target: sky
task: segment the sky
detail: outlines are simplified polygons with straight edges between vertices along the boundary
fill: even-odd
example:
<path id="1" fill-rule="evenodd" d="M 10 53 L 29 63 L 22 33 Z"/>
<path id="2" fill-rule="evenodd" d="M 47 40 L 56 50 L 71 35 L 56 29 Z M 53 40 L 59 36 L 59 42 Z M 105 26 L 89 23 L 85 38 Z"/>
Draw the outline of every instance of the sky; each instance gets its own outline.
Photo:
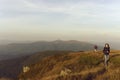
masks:
<path id="1" fill-rule="evenodd" d="M 98 41 L 96 42 L 103 41 L 101 42 L 108 41 L 119 42 L 120 38 L 119 33 L 120 35 L 120 1 L 118 0 L 0 0 L 0 40 L 9 40 L 28 41 L 48 40 L 57 40 L 55 39 L 70 40 L 89 41 Z"/>

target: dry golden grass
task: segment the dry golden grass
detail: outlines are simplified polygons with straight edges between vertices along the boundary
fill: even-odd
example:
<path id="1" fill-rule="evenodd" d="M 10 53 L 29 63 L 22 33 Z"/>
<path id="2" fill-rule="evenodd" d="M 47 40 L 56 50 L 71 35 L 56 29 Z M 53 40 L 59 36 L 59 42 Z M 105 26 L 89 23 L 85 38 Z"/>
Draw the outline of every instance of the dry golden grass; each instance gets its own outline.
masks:
<path id="1" fill-rule="evenodd" d="M 92 52 L 94 51 L 80 52 L 74 52 L 67 54 L 51 56 L 44 59 L 40 62 L 36 64 L 31 66 L 31 70 L 27 73 L 25 74 L 21 74 L 20 77 L 21 78 L 25 77 L 23 78 L 30 78 L 32 80 L 120 80 L 120 51 L 118 51 L 112 50 L 110 54 L 110 62 L 108 67 L 106 68 L 104 67 L 103 60 L 103 55 L 102 51 L 98 51 L 97 53 Z M 63 69 L 64 71 L 64 68 L 70 69 L 72 72 L 64 76 L 59 74 Z"/>

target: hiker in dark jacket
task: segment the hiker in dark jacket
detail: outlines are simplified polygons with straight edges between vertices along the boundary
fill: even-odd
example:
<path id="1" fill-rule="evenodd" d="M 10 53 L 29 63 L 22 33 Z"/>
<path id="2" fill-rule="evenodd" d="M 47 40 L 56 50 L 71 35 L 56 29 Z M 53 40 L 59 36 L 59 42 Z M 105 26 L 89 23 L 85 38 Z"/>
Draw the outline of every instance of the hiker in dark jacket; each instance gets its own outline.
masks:
<path id="1" fill-rule="evenodd" d="M 108 43 L 106 43 L 104 49 L 103 50 L 105 63 L 105 66 L 108 66 L 109 56 L 110 51 L 110 47 Z"/>

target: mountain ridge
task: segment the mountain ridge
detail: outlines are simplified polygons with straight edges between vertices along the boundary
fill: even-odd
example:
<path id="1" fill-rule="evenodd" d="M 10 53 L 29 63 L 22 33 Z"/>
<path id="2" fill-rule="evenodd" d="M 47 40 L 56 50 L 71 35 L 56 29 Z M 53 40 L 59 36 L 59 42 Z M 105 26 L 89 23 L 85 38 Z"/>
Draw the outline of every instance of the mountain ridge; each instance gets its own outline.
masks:
<path id="1" fill-rule="evenodd" d="M 69 51 L 81 51 L 92 50 L 94 45 L 95 44 L 93 44 L 86 42 L 79 41 L 73 40 L 66 41 L 60 40 L 56 40 L 54 41 L 43 41 L 28 43 L 13 43 L 8 45 L 0 46 L 0 55 L 1 59 L 6 59 L 13 58 L 19 56 L 23 56 L 33 54 L 37 52 L 49 50 L 50 52 L 50 50 L 53 51 L 55 50 L 56 52 L 56 50 L 61 51 L 66 51 L 64 50 Z M 99 46 L 99 49 L 101 49 L 101 46 Z"/>

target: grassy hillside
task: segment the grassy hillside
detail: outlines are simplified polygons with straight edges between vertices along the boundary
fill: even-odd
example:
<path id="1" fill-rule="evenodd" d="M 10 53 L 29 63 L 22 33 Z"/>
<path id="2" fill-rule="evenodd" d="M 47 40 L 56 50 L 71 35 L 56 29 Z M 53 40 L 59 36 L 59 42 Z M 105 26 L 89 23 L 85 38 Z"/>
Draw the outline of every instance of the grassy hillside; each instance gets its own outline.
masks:
<path id="1" fill-rule="evenodd" d="M 0 61 L 0 80 L 3 80 L 3 78 L 10 78 L 16 80 L 17 80 L 17 76 L 19 75 L 22 70 L 22 67 L 26 65 L 30 65 L 35 64 L 42 60 L 44 58 L 48 56 L 62 54 L 66 54 L 72 51 L 43 51 L 45 52 L 40 52 L 27 56 L 15 58 L 14 59 L 4 60 Z"/>
<path id="2" fill-rule="evenodd" d="M 30 43 L 17 43 L 6 45 L 4 45 L 0 46 L 0 60 L 4 59 L 8 59 L 16 57 L 21 56 L 32 54 L 37 52 L 50 50 L 54 51 L 58 50 L 59 51 L 81 51 L 92 50 L 94 45 L 86 42 L 77 41 L 73 40 L 67 41 L 57 40 L 55 41 L 48 42 L 46 41 L 42 41 Z"/>
<path id="3" fill-rule="evenodd" d="M 29 66 L 30 68 L 30 70 L 29 71 L 25 73 L 21 72 L 21 74 L 19 76 L 20 79 L 23 80 L 28 80 L 26 79 L 33 80 L 120 80 L 120 51 L 112 51 L 110 55 L 110 60 L 109 65 L 106 69 L 104 66 L 103 61 L 103 53 L 99 51 L 100 52 L 95 53 L 91 51 L 87 52 L 71 52 L 68 54 L 63 54 L 51 56 L 45 58 L 35 64 Z"/>

